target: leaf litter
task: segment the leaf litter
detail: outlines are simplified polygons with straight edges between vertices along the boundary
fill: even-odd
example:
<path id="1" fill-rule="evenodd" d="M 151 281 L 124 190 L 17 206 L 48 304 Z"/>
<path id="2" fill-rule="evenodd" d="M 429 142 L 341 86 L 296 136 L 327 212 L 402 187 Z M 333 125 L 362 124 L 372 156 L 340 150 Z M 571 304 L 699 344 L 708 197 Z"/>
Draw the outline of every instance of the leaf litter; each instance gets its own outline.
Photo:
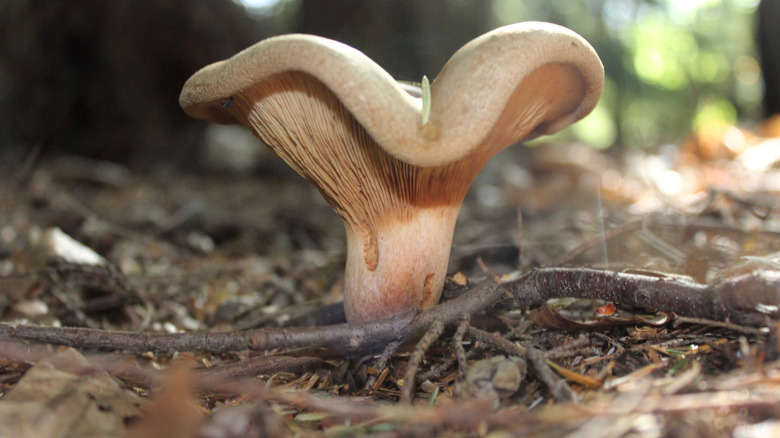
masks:
<path id="1" fill-rule="evenodd" d="M 746 135 L 743 147 L 705 155 L 694 136 L 682 146 L 650 151 L 595 152 L 580 145 L 541 146 L 521 153 L 510 151 L 475 182 L 459 219 L 444 300 L 467 296 L 485 277 L 516 299 L 500 299 L 472 314 L 463 314 L 433 331 L 361 352 L 301 341 L 271 348 L 227 351 L 129 351 L 120 347 L 63 349 L 4 336 L 0 346 L 0 416 L 19 413 L 18 427 L 37 427 L 38 436 L 59 436 L 32 419 L 56 407 L 63 415 L 46 414 L 60 432 L 79 430 L 79 436 L 117 436 L 170 426 L 167 437 L 413 434 L 464 436 L 503 432 L 511 435 L 664 436 L 696 433 L 700 436 L 759 436 L 779 431 L 780 373 L 777 332 L 780 267 L 780 167 L 775 140 Z M 89 328 L 98 332 L 161 333 L 208 333 L 300 327 L 297 337 L 324 325 L 342 323 L 340 279 L 345 253 L 340 221 L 312 189 L 292 174 L 281 172 L 248 176 L 196 175 L 163 168 L 142 176 L 110 163 L 86 163 L 103 171 L 81 178 L 84 162 L 75 157 L 48 157 L 27 165 L 5 159 L 0 257 L 2 323 Z M 645 291 L 662 292 L 676 283 L 708 296 L 719 290 L 728 308 L 714 313 L 673 311 L 675 294 L 660 302 Z M 530 271 L 555 281 L 543 306 L 526 310 L 519 281 Z M 587 270 L 608 279 L 576 295 L 561 275 L 584 281 Z M 38 242 L 51 233 L 62 233 L 80 259 L 60 246 L 46 249 Z M 634 290 L 610 290 L 614 281 L 630 285 L 636 280 L 660 285 Z M 42 370 L 46 370 L 47 389 L 28 389 Z M 96 396 L 94 378 L 111 388 L 107 395 Z M 58 396 L 51 387 L 72 384 L 69 397 Z M 96 410 L 105 414 L 94 424 L 86 414 Z M 81 423 L 66 422 L 83 412 Z M 85 249 L 99 256 L 84 260 Z M 30 390 L 37 397 L 19 401 Z M 732 309 L 748 309 L 732 318 Z"/>

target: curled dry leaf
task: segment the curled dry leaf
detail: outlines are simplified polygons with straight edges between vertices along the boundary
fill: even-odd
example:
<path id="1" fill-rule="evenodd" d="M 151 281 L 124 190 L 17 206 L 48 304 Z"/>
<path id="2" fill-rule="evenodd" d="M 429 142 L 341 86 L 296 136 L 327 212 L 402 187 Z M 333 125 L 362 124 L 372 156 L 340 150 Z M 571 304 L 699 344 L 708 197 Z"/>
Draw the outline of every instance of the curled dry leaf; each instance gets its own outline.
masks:
<path id="1" fill-rule="evenodd" d="M 606 330 L 617 326 L 634 325 L 644 325 L 661 326 L 671 321 L 671 315 L 664 313 L 659 313 L 653 316 L 638 315 L 634 315 L 630 317 L 610 316 L 604 316 L 594 320 L 584 321 L 576 321 L 564 316 L 556 310 L 548 306 L 543 306 L 530 311 L 530 316 L 534 323 L 542 328 L 572 331 L 597 331 Z"/>

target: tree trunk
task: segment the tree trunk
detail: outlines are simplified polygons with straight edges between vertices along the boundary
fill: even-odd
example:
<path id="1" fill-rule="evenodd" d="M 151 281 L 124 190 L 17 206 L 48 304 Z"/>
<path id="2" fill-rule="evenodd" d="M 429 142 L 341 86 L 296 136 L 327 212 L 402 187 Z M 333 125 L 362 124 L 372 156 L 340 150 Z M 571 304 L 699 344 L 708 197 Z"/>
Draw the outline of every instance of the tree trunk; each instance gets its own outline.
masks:
<path id="1" fill-rule="evenodd" d="M 762 0 L 759 6 L 758 15 L 758 36 L 762 68 L 765 84 L 765 92 L 763 104 L 765 116 L 780 113 L 780 26 L 778 22 L 780 18 L 780 0 Z"/>

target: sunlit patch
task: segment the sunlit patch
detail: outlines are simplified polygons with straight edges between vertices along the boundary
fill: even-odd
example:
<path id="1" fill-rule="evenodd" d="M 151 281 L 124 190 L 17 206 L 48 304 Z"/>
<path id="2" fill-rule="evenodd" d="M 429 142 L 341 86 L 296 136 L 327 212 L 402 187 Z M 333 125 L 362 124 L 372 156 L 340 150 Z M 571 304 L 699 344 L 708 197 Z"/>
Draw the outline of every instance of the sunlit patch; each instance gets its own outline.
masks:
<path id="1" fill-rule="evenodd" d="M 243 6 L 247 11 L 249 13 L 253 15 L 273 15 L 281 7 L 285 0 L 233 0 L 234 2 Z"/>
<path id="2" fill-rule="evenodd" d="M 734 126 L 730 126 L 726 131 L 723 136 L 723 143 L 732 153 L 736 154 L 740 153 L 746 149 L 747 145 L 747 140 L 744 132 L 738 128 Z"/>
<path id="3" fill-rule="evenodd" d="M 683 190 L 684 186 L 683 178 L 679 172 L 671 168 L 664 158 L 656 156 L 650 156 L 645 159 L 643 164 L 645 169 L 646 175 L 656 189 L 666 196 L 672 196 L 680 194 Z"/>
<path id="4" fill-rule="evenodd" d="M 780 139 L 771 139 L 751 148 L 746 149 L 738 158 L 742 165 L 749 171 L 754 172 L 766 171 L 780 161 Z"/>

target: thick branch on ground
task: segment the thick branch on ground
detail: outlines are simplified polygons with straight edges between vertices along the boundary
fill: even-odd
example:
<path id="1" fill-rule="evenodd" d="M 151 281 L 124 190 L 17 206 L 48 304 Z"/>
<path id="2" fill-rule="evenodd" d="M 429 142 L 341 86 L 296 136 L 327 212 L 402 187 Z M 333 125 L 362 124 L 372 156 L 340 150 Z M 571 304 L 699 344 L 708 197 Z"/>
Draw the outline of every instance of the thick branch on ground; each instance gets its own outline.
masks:
<path id="1" fill-rule="evenodd" d="M 728 278 L 710 285 L 699 284 L 678 277 L 645 275 L 578 268 L 548 268 L 534 271 L 518 279 L 502 285 L 513 294 L 521 307 L 537 307 L 552 298 L 575 297 L 610 301 L 619 306 L 638 308 L 653 312 L 661 311 L 719 321 L 727 321 L 752 326 L 766 326 L 770 319 L 780 317 L 780 272 L 763 270 Z"/>
<path id="2" fill-rule="evenodd" d="M 160 333 L 114 332 L 79 328 L 61 328 L 0 324 L 0 337 L 84 348 L 94 348 L 140 352 L 206 351 L 216 353 L 228 351 L 310 347 L 328 348 L 345 355 L 381 352 L 388 343 L 418 338 L 438 319 L 447 327 L 466 317 L 473 315 L 513 295 L 520 307 L 539 307 L 551 298 L 574 297 L 611 301 L 617 305 L 640 308 L 651 312 L 662 311 L 718 321 L 726 321 L 753 326 L 767 326 L 770 319 L 780 317 L 780 272 L 763 270 L 726 279 L 712 285 L 703 285 L 675 277 L 653 276 L 578 268 L 550 268 L 533 271 L 520 278 L 499 285 L 491 280 L 486 280 L 459 297 L 418 314 L 406 314 L 378 321 L 317 327 L 271 328 L 234 332 L 187 333 L 168 334 Z"/>
<path id="3" fill-rule="evenodd" d="M 466 315 L 478 313 L 502 299 L 510 298 L 494 280 L 487 280 L 472 288 L 468 293 L 419 314 L 409 313 L 386 319 L 361 323 L 314 327 L 272 328 L 233 332 L 183 333 L 169 334 L 165 333 L 110 332 L 83 328 L 63 328 L 0 324 L 0 338 L 31 341 L 82 348 L 94 348 L 140 352 L 202 351 L 215 353 L 245 350 L 267 350 L 277 348 L 322 347 L 332 349 L 344 355 L 381 352 L 388 343 L 420 337 L 437 318 L 446 326 L 455 323 Z"/>

